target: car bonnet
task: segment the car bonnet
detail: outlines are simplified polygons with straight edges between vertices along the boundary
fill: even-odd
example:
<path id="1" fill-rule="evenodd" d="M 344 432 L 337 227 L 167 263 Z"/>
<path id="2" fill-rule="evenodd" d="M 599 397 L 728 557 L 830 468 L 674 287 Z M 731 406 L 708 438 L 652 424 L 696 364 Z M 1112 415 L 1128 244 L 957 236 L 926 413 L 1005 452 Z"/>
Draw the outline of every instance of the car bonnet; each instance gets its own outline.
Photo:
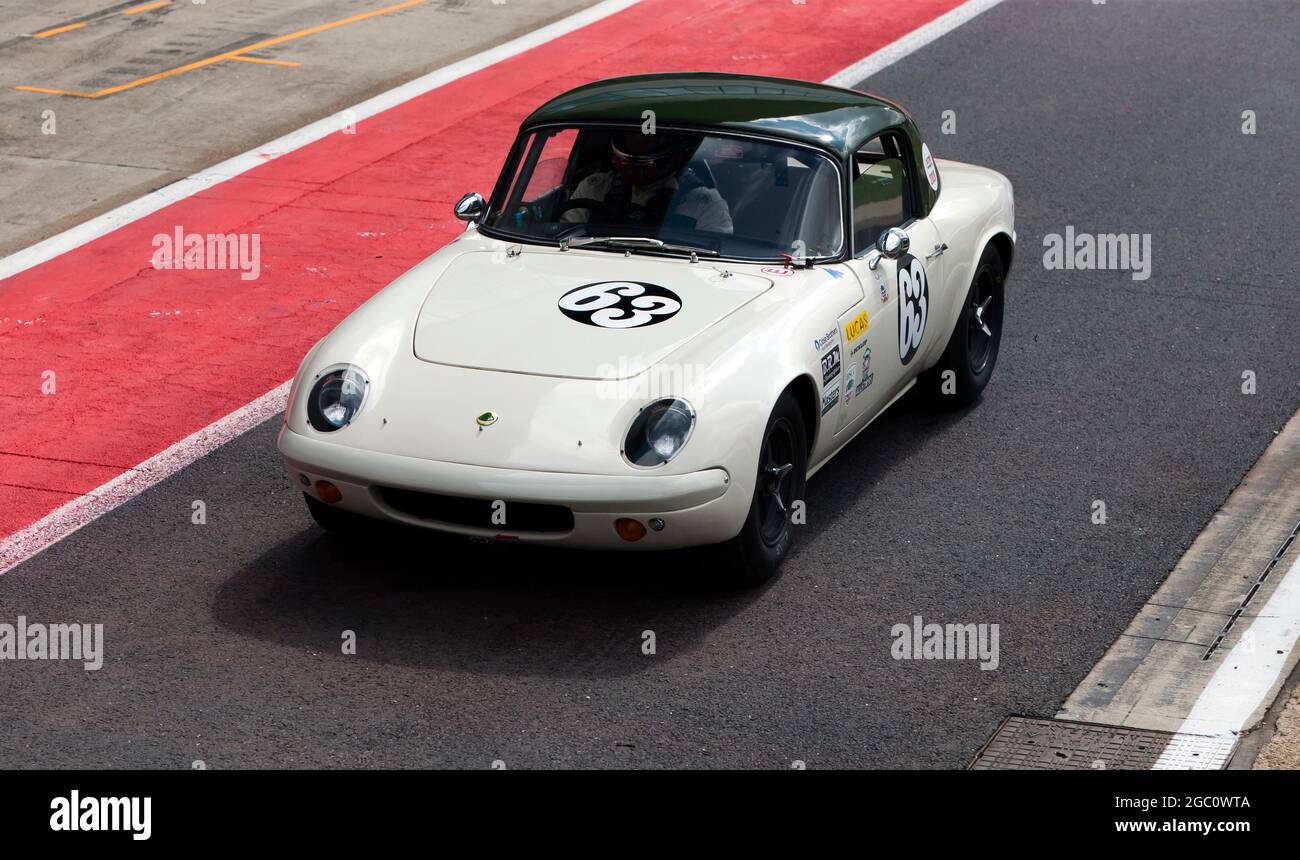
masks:
<path id="1" fill-rule="evenodd" d="M 456 258 L 434 283 L 419 312 L 414 339 L 415 357 L 429 362 L 471 368 L 580 379 L 621 379 L 635 376 L 711 328 L 771 287 L 773 282 L 758 275 L 729 272 L 723 264 L 588 250 L 527 249 L 513 257 L 503 251 L 470 251 Z"/>

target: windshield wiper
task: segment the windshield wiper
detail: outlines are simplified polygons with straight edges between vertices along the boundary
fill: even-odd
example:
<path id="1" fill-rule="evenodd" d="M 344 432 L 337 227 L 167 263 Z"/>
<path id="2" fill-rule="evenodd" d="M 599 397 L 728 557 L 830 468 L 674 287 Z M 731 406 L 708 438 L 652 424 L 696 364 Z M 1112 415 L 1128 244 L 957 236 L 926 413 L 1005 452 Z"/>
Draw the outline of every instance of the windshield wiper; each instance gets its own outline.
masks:
<path id="1" fill-rule="evenodd" d="M 632 247 L 643 246 L 660 250 L 676 251 L 689 253 L 693 256 L 700 254 L 711 256 L 717 256 L 719 252 L 715 250 L 706 248 L 676 244 L 666 243 L 662 240 L 651 237 L 586 236 L 560 240 L 559 247 L 563 251 L 571 247 L 580 247 L 596 245 L 606 245 L 612 247 Z"/>
<path id="2" fill-rule="evenodd" d="M 579 247 L 598 244 L 623 245 L 645 245 L 660 248 L 666 244 L 661 240 L 650 237 L 587 236 L 586 236 L 585 237 L 567 238 L 561 239 L 559 244 L 561 251 L 566 250 L 570 247 Z"/>

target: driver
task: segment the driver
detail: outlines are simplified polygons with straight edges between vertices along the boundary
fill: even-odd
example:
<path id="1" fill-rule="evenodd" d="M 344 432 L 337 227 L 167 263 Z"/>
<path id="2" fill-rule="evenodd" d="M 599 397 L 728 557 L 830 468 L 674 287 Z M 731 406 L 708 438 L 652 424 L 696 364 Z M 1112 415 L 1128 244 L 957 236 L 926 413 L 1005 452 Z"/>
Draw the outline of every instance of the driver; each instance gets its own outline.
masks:
<path id="1" fill-rule="evenodd" d="M 561 222 L 578 223 L 593 221 L 614 224 L 642 224 L 725 233 L 732 233 L 733 227 L 728 206 L 716 189 L 707 187 L 687 165 L 691 151 L 684 136 L 628 132 L 611 135 L 611 169 L 590 174 L 578 184 L 570 198 L 571 207 L 561 215 Z M 572 205 L 590 201 L 592 206 Z"/>

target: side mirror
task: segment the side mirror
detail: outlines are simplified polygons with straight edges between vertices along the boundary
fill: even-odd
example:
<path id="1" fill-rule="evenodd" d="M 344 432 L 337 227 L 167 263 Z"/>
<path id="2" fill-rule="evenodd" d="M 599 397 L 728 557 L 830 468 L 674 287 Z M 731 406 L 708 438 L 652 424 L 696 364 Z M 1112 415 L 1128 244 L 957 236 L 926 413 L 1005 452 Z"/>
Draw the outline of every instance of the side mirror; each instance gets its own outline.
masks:
<path id="1" fill-rule="evenodd" d="M 904 230 L 894 227 L 886 230 L 879 236 L 876 242 L 876 250 L 885 258 L 894 260 L 906 254 L 910 247 L 910 240 L 908 235 Z"/>
<path id="2" fill-rule="evenodd" d="M 455 217 L 463 221 L 476 223 L 483 215 L 486 209 L 486 202 L 482 195 L 476 192 L 472 192 L 463 196 L 454 206 Z"/>

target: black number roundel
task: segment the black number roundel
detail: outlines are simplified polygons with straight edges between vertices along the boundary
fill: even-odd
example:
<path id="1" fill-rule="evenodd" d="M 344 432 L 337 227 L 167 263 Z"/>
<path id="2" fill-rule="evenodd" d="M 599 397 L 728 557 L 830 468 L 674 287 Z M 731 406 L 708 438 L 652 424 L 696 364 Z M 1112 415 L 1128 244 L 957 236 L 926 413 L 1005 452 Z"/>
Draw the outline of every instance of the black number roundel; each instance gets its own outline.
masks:
<path id="1" fill-rule="evenodd" d="M 925 270 L 920 260 L 909 254 L 898 259 L 897 275 L 899 298 L 898 310 L 899 336 L 899 357 L 903 365 L 909 364 L 920 347 L 925 330 L 928 312 L 928 284 Z"/>
<path id="2" fill-rule="evenodd" d="M 674 316 L 683 307 L 680 297 L 666 288 L 651 283 L 624 281 L 595 282 L 570 290 L 559 299 L 558 307 L 568 317 L 584 324 L 605 328 L 624 329 L 656 324 Z"/>

